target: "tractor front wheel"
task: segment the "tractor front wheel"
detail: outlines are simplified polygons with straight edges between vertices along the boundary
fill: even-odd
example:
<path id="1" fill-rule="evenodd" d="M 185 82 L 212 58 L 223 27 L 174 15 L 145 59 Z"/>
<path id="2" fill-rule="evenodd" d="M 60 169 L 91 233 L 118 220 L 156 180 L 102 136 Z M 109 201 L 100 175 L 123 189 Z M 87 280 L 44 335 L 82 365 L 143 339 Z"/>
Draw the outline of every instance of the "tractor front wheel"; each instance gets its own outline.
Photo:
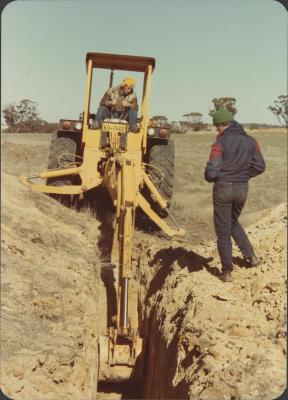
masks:
<path id="1" fill-rule="evenodd" d="M 148 163 L 152 166 L 149 169 L 149 174 L 153 182 L 159 191 L 162 195 L 167 201 L 169 206 L 172 198 L 173 192 L 174 177 L 175 163 L 175 148 L 174 143 L 171 139 L 167 142 L 157 143 L 153 144 L 150 148 L 149 155 L 149 159 Z M 167 214 L 161 210 L 160 211 L 160 207 L 156 207 L 156 211 L 164 218 Z"/>

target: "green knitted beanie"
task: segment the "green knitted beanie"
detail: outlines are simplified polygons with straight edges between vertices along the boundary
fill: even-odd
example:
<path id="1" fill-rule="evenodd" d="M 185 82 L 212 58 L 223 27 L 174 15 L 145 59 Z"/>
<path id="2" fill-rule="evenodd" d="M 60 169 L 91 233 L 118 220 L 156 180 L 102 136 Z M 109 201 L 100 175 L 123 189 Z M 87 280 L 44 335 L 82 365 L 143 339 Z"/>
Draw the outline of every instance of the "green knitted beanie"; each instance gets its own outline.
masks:
<path id="1" fill-rule="evenodd" d="M 223 123 L 230 122 L 234 119 L 233 114 L 226 109 L 224 108 L 222 108 L 218 110 L 212 115 L 213 120 L 213 124 L 215 125 Z"/>

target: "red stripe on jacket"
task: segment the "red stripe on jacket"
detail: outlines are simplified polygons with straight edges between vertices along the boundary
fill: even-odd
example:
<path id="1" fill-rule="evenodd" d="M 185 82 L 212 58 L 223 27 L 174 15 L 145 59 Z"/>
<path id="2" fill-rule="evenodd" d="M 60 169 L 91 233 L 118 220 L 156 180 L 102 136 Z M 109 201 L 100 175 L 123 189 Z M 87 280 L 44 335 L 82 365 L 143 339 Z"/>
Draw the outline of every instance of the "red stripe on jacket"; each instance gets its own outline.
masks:
<path id="1" fill-rule="evenodd" d="M 217 157 L 221 156 L 222 152 L 222 148 L 221 148 L 220 144 L 216 143 L 212 145 L 210 155 L 209 160 L 211 160 Z"/>

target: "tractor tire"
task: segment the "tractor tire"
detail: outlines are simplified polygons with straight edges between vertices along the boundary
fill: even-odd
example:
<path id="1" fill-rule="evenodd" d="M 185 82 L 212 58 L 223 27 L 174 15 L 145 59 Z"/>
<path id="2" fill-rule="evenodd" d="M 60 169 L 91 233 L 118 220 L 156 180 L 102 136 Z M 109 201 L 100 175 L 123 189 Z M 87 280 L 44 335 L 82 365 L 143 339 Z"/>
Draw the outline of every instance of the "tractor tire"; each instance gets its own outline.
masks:
<path id="1" fill-rule="evenodd" d="M 171 139 L 167 142 L 161 143 L 154 143 L 150 149 L 149 156 L 149 163 L 157 168 L 150 168 L 150 176 L 153 182 L 163 196 L 168 202 L 168 207 L 170 205 L 173 193 L 174 176 L 175 164 L 175 148 L 174 143 Z M 167 216 L 167 213 L 156 206 L 156 210 L 159 215 L 163 217 Z"/>
<path id="2" fill-rule="evenodd" d="M 67 133 L 61 132 L 56 132 L 53 136 L 50 147 L 50 152 L 48 162 L 48 169 L 54 169 L 63 167 L 75 162 L 77 150 L 77 144 L 74 138 L 70 137 L 72 136 Z M 46 184 L 55 186 L 72 185 L 74 182 L 74 176 L 68 176 L 48 178 Z M 60 201 L 61 203 L 70 204 L 72 200 L 72 195 L 63 195 L 51 194 L 50 196 Z M 59 156 L 64 153 L 70 153 L 64 155 L 61 159 L 61 165 L 59 162 Z"/>

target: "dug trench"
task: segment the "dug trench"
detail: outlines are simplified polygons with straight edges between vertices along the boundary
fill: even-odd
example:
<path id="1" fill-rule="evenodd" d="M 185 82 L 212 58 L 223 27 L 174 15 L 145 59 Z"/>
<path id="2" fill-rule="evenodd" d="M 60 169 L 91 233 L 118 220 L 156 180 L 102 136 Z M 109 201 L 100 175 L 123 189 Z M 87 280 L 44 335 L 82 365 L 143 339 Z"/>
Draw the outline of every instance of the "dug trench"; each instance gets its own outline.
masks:
<path id="1" fill-rule="evenodd" d="M 34 145 L 31 157 L 31 141 L 6 140 L 2 144 L 3 163 L 2 174 L 2 239 L 1 348 L 1 388 L 8 397 L 15 399 L 113 399 L 122 398 L 223 400 L 228 399 L 269 399 L 278 397 L 285 388 L 286 327 L 285 323 L 286 239 L 285 231 L 287 215 L 284 203 L 265 209 L 265 213 L 246 229 L 262 262 L 258 268 L 247 268 L 234 248 L 234 282 L 225 284 L 219 280 L 219 261 L 211 230 L 194 220 L 195 237 L 168 239 L 162 235 L 136 230 L 133 251 L 133 271 L 138 287 L 131 285 L 131 310 L 138 319 L 140 332 L 144 339 L 142 380 L 136 385 L 100 385 L 96 392 L 97 370 L 97 337 L 113 313 L 106 303 L 107 293 L 109 298 L 108 304 L 113 305 L 113 276 L 109 250 L 111 246 L 111 226 L 108 215 L 95 217 L 89 208 L 78 212 L 63 206 L 45 195 L 30 192 L 17 181 L 16 177 L 23 173 L 34 173 L 46 167 L 49 141 L 41 138 Z"/>
<path id="2" fill-rule="evenodd" d="M 285 390 L 285 358 L 286 352 L 285 333 L 285 311 L 286 249 L 285 226 L 287 221 L 285 205 L 279 205 L 266 218 L 249 228 L 250 235 L 257 251 L 261 254 L 262 263 L 260 268 L 246 268 L 235 248 L 235 264 L 234 281 L 230 283 L 222 283 L 217 276 L 219 262 L 214 242 L 187 247 L 172 242 L 171 247 L 159 246 L 159 241 L 141 241 L 142 256 L 141 281 L 143 286 L 141 298 L 143 321 L 143 335 L 147 337 L 145 374 L 142 383 L 142 397 L 152 399 L 197 399 L 201 400 L 234 399 L 267 399 L 276 398 Z"/>

